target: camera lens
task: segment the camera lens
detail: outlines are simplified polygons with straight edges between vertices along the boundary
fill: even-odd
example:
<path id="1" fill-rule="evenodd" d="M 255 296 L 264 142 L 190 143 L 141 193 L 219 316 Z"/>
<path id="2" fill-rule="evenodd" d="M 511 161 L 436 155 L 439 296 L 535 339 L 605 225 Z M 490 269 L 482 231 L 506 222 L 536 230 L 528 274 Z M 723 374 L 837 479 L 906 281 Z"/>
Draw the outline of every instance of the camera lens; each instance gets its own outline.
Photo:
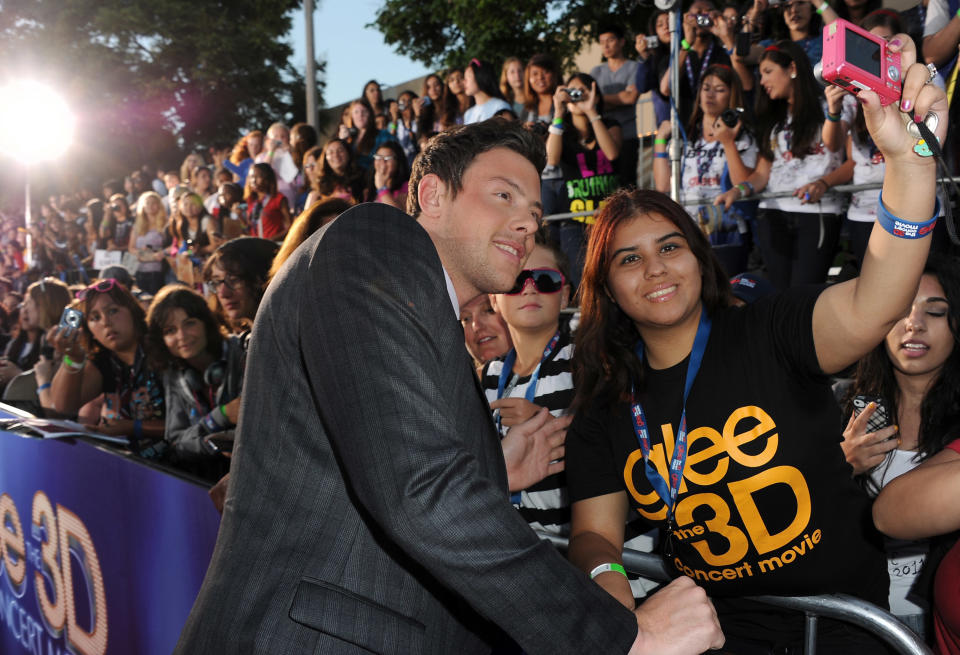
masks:
<path id="1" fill-rule="evenodd" d="M 721 113 L 720 119 L 727 127 L 732 128 L 736 125 L 740 117 L 740 110 L 728 108 Z"/>
<path id="2" fill-rule="evenodd" d="M 696 17 L 697 26 L 702 27 L 711 27 L 713 24 L 713 22 L 709 15 L 701 14 Z"/>

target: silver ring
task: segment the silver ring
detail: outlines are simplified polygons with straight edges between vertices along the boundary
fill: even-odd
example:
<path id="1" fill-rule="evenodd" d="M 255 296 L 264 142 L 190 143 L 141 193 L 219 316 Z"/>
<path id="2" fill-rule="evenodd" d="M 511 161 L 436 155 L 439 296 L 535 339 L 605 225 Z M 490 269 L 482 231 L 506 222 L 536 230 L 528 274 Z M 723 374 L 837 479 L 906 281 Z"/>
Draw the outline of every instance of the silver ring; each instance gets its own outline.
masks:
<path id="1" fill-rule="evenodd" d="M 927 63 L 926 66 L 929 72 L 929 76 L 927 81 L 924 83 L 928 84 L 932 82 L 936 77 L 938 73 L 937 69 L 934 63 Z"/>

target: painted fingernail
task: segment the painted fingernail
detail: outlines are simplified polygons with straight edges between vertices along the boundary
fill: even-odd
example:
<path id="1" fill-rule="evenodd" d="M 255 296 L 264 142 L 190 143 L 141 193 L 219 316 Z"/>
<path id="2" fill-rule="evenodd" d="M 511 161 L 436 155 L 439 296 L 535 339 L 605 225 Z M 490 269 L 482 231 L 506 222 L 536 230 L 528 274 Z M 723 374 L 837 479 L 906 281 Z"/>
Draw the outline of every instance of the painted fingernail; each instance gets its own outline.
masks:
<path id="1" fill-rule="evenodd" d="M 901 106 L 901 110 L 904 112 L 909 112 L 912 107 L 912 101 L 908 99 L 906 99 L 902 101 Z"/>
<path id="2" fill-rule="evenodd" d="M 895 38 L 888 43 L 889 46 L 898 47 L 902 45 L 902 41 L 899 38 Z"/>
<path id="3" fill-rule="evenodd" d="M 918 115 L 914 115 L 914 122 L 918 124 L 923 123 L 923 119 Z"/>

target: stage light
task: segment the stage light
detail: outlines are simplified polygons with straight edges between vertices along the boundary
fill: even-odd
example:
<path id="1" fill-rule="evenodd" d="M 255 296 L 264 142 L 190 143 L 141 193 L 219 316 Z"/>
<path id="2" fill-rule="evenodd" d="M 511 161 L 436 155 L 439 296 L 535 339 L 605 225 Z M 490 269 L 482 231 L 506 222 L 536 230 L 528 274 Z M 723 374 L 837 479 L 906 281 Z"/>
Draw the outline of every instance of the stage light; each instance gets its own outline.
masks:
<path id="1" fill-rule="evenodd" d="M 74 129 L 74 117 L 67 104 L 56 92 L 44 85 L 33 81 L 22 80 L 11 82 L 0 88 L 0 149 L 23 165 L 28 166 L 35 163 L 57 158 L 70 146 Z"/>

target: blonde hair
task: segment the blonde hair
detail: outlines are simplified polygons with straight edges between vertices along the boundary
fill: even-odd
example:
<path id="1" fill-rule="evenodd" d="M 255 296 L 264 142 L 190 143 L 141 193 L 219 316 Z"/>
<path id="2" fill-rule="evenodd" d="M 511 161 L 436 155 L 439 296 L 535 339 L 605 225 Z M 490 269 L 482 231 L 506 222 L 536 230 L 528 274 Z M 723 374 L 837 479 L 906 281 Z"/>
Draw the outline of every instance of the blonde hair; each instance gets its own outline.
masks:
<path id="1" fill-rule="evenodd" d="M 509 102 L 513 103 L 518 102 L 522 104 L 524 99 L 518 99 L 514 90 L 509 84 L 507 72 L 509 67 L 512 63 L 516 63 L 520 65 L 521 73 L 521 81 L 523 81 L 525 72 L 522 60 L 517 57 L 509 57 L 503 63 L 500 76 L 499 87 L 505 99 Z"/>
<path id="2" fill-rule="evenodd" d="M 136 207 L 133 229 L 135 235 L 142 236 L 151 231 L 155 231 L 162 233 L 166 225 L 168 218 L 161 198 L 158 193 L 151 191 L 146 191 L 139 196 Z M 159 210 L 156 215 L 150 217 L 147 213 L 147 202 L 152 198 L 156 198 L 159 208 Z"/>

